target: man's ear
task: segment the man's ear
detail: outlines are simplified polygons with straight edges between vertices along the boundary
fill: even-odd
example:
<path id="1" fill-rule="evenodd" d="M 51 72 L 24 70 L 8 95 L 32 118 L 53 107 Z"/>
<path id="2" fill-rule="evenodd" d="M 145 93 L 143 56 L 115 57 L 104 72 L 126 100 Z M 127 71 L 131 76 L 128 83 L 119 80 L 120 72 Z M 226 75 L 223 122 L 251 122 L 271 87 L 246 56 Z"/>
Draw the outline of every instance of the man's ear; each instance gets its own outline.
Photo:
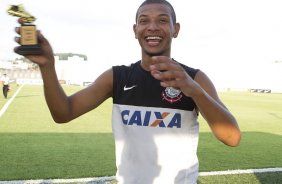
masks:
<path id="1" fill-rule="evenodd" d="M 177 23 L 175 24 L 174 25 L 174 30 L 173 37 L 176 38 L 177 37 L 180 30 L 180 25 L 181 24 Z"/>
<path id="2" fill-rule="evenodd" d="M 135 35 L 136 40 L 138 37 L 137 38 L 136 26 L 138 25 L 134 24 L 133 26 L 133 30 Z"/>

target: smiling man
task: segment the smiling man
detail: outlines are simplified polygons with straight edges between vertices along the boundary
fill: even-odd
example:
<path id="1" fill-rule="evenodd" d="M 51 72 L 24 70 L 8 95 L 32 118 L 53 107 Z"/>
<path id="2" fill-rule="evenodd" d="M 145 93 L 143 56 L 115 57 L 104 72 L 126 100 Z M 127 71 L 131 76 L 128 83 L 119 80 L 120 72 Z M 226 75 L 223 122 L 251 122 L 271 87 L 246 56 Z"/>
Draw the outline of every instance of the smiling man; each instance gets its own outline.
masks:
<path id="1" fill-rule="evenodd" d="M 136 23 L 133 28 L 134 28 L 135 36 L 138 40 L 142 50 L 142 60 L 151 60 L 153 56 L 170 56 L 172 38 L 176 38 L 178 34 L 180 27 L 179 23 L 176 23 L 176 16 L 173 8 L 168 2 L 164 1 L 145 1 L 139 8 L 136 14 Z M 142 62 L 141 64 L 144 69 L 149 70 L 147 62 Z"/>
<path id="2" fill-rule="evenodd" d="M 241 135 L 236 120 L 219 98 L 213 84 L 203 72 L 180 63 L 171 58 L 171 44 L 173 39 L 177 37 L 181 25 L 177 23 L 174 10 L 170 3 L 164 0 L 146 0 L 140 6 L 136 14 L 136 22 L 133 27 L 135 35 L 141 45 L 141 60 L 127 66 L 114 66 L 102 74 L 88 87 L 70 96 L 66 95 L 58 81 L 54 65 L 54 58 L 51 46 L 39 31 L 38 39 L 42 49 L 42 55 L 25 55 L 29 59 L 39 65 L 44 83 L 44 92 L 47 103 L 54 120 L 58 123 L 65 123 L 94 109 L 107 99 L 112 97 L 113 101 L 112 123 L 116 152 L 116 165 L 117 169 L 116 176 L 119 184 L 172 184 L 193 184 L 197 182 L 198 172 L 198 166 L 197 149 L 199 132 L 198 113 L 200 112 L 207 122 L 216 138 L 230 146 L 235 146 L 239 144 Z M 15 38 L 18 43 L 19 38 Z"/>

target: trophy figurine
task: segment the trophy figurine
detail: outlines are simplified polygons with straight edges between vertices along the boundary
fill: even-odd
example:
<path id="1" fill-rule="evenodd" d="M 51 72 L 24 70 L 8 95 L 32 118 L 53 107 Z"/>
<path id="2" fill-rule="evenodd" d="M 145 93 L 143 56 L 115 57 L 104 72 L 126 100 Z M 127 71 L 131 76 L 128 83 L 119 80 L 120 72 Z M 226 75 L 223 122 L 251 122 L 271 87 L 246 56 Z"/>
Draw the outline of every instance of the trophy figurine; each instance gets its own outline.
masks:
<path id="1" fill-rule="evenodd" d="M 9 15 L 20 17 L 23 23 L 22 24 L 20 28 L 20 34 L 21 36 L 20 41 L 20 45 L 17 51 L 18 54 L 24 55 L 39 54 L 41 53 L 41 49 L 38 43 L 37 38 L 36 30 L 36 26 L 32 24 L 36 19 L 35 17 L 26 12 L 23 6 L 24 5 L 10 5 L 7 11 Z"/>

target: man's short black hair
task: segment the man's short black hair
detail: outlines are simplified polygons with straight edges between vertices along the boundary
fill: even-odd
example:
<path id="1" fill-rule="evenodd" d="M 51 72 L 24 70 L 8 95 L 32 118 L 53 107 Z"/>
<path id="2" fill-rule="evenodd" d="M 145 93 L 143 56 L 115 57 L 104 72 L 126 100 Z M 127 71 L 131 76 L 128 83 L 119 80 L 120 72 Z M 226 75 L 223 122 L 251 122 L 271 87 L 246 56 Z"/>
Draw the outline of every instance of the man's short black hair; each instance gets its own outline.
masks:
<path id="1" fill-rule="evenodd" d="M 143 6 L 145 5 L 152 4 L 161 4 L 165 5 L 169 7 L 171 11 L 171 15 L 173 23 L 174 24 L 176 24 L 176 15 L 173 7 L 168 1 L 164 0 L 145 0 L 139 7 L 136 13 L 136 21 L 137 23 L 138 13 L 139 9 Z"/>

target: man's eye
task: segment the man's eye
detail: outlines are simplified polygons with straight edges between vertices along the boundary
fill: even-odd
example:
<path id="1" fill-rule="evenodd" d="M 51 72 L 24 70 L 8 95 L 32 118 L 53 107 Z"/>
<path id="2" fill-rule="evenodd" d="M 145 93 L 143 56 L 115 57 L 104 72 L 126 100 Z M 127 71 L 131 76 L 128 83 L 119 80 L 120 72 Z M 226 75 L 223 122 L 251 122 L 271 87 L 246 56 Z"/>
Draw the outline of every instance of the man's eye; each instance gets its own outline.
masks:
<path id="1" fill-rule="evenodd" d="M 146 23 L 148 21 L 145 19 L 141 19 L 140 18 L 139 23 L 143 24 L 141 23 Z"/>
<path id="2" fill-rule="evenodd" d="M 167 23 L 169 21 L 165 19 L 160 19 L 160 23 Z"/>

